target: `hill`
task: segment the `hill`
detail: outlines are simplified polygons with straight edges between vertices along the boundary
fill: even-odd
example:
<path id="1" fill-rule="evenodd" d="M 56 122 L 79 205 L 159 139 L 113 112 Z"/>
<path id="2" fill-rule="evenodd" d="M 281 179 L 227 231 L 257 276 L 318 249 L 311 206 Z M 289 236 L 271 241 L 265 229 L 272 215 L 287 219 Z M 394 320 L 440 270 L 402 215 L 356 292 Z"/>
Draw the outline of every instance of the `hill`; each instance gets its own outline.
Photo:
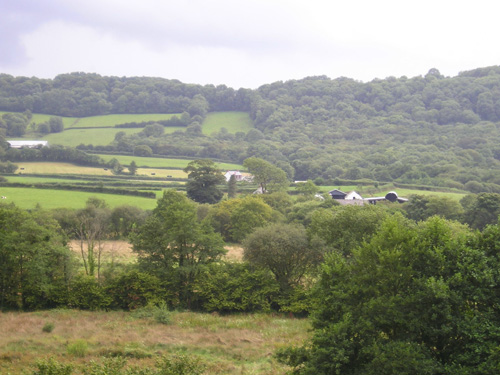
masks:
<path id="1" fill-rule="evenodd" d="M 261 157 L 284 169 L 290 178 L 301 180 L 311 178 L 356 180 L 360 179 L 465 189 L 472 192 L 500 192 L 500 180 L 497 176 L 500 169 L 500 67 L 488 67 L 460 73 L 457 77 L 444 77 L 434 68 L 424 76 L 379 79 L 365 83 L 346 78 L 311 77 L 265 85 L 255 90 L 234 90 L 225 86 L 189 85 L 177 81 L 154 78 L 129 78 L 103 77 L 93 74 L 67 74 L 48 80 L 0 75 L 0 110 L 36 112 L 77 117 L 113 113 L 187 113 L 190 117 L 184 131 L 165 132 L 150 135 L 136 129 L 104 145 L 110 139 L 102 136 L 98 151 L 133 153 L 137 146 L 148 146 L 153 154 L 194 158 L 210 158 L 238 163 L 251 156 Z M 210 125 L 212 113 L 220 111 L 247 112 L 254 127 L 243 126 L 240 131 L 230 132 L 221 123 Z"/>

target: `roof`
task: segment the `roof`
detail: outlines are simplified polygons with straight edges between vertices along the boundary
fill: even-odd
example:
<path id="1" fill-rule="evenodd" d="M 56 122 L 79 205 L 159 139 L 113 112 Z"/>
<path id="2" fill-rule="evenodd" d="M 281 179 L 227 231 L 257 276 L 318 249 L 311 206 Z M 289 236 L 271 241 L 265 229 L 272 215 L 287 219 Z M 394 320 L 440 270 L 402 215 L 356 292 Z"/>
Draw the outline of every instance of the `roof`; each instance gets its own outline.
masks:
<path id="1" fill-rule="evenodd" d="M 22 147 L 30 148 L 34 148 L 39 146 L 44 147 L 48 146 L 48 141 L 42 140 L 25 140 L 27 141 L 21 140 L 10 140 L 12 141 L 7 141 L 11 148 L 24 148 Z"/>
<path id="2" fill-rule="evenodd" d="M 347 193 L 341 191 L 337 189 L 336 189 L 329 191 L 329 195 L 334 199 L 344 199 L 347 194 Z"/>

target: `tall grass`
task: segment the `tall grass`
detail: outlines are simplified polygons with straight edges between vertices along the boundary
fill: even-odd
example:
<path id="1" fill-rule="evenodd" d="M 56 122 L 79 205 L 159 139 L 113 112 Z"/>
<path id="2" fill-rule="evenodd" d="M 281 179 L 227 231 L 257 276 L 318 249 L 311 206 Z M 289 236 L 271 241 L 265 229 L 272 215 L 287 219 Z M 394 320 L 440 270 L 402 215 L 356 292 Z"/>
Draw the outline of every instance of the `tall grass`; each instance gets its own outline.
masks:
<path id="1" fill-rule="evenodd" d="M 279 364 L 273 359 L 272 354 L 277 348 L 292 343 L 301 344 L 309 335 L 310 324 L 307 319 L 292 319 L 281 316 L 261 314 L 247 314 L 222 316 L 189 312 L 171 312 L 169 325 L 134 317 L 132 313 L 118 312 L 96 312 L 65 310 L 55 310 L 27 313 L 0 313 L 0 373 L 20 374 L 39 359 L 51 357 L 59 362 L 75 364 L 75 367 L 95 361 L 103 363 L 103 356 L 121 356 L 129 359 L 134 366 L 154 368 L 156 356 L 186 356 L 186 358 L 196 358 L 204 365 L 206 374 L 284 374 L 287 368 Z M 57 321 L 57 334 L 48 335 L 39 328 L 47 321 Z"/>

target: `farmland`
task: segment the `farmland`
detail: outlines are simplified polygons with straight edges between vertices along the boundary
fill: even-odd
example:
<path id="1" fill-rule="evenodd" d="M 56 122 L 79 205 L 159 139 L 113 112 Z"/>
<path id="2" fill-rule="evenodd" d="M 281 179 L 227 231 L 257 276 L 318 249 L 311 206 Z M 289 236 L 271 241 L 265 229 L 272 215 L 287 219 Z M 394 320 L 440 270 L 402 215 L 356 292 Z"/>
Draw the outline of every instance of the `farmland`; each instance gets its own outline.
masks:
<path id="1" fill-rule="evenodd" d="M 292 319 L 277 315 L 260 314 L 220 316 L 216 314 L 185 312 L 171 312 L 170 317 L 170 324 L 160 324 L 149 318 L 140 318 L 138 314 L 122 312 L 94 312 L 70 310 L 53 310 L 27 313 L 0 313 L 0 373 L 22 373 L 30 368 L 37 359 L 51 357 L 61 362 L 75 364 L 80 367 L 92 360 L 101 361 L 105 355 L 121 355 L 129 360 L 130 365 L 153 367 L 155 356 L 165 354 L 186 354 L 198 359 L 206 368 L 206 374 L 283 374 L 287 368 L 277 363 L 271 354 L 278 348 L 293 342 L 298 344 L 308 337 L 309 321 L 305 319 Z M 53 331 L 48 333 L 41 330 L 48 322 L 53 324 Z M 81 347 L 80 351 L 71 350 L 76 346 Z"/>
<path id="2" fill-rule="evenodd" d="M 185 159 L 162 158 L 148 157 L 141 157 L 126 155 L 119 155 L 97 154 L 101 158 L 106 161 L 116 158 L 122 165 L 129 165 L 133 161 L 135 161 L 138 167 L 161 168 L 175 168 L 184 169 L 188 165 L 191 160 Z M 217 163 L 217 164 L 221 170 L 242 170 L 243 166 L 238 164 L 226 163 Z"/>
<path id="3" fill-rule="evenodd" d="M 123 205 L 130 205 L 140 207 L 144 209 L 153 209 L 156 205 L 156 200 L 150 198 L 121 195 L 107 194 L 95 192 L 68 191 L 64 190 L 9 187 L 0 187 L 0 194 L 7 197 L 6 202 L 13 202 L 19 207 L 25 209 L 33 209 L 38 205 L 44 209 L 64 208 L 79 209 L 84 207 L 86 202 L 89 198 L 94 197 L 104 200 L 111 208 Z"/>

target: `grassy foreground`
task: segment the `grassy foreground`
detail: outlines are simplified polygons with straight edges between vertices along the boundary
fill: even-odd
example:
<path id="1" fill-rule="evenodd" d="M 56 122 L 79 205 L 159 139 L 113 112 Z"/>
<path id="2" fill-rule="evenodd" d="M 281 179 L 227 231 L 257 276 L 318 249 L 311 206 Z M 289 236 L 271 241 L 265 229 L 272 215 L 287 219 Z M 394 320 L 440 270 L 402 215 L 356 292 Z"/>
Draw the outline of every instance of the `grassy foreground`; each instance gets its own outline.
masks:
<path id="1" fill-rule="evenodd" d="M 138 366 L 153 366 L 156 355 L 182 354 L 199 359 L 206 367 L 206 374 L 284 374 L 287 368 L 277 363 L 272 355 L 277 348 L 286 345 L 299 344 L 308 337 L 309 323 L 308 319 L 297 319 L 267 314 L 247 314 L 224 316 L 213 314 L 186 312 L 170 312 L 170 324 L 161 324 L 150 318 L 140 318 L 137 314 L 125 312 L 97 312 L 66 310 L 47 311 L 26 313 L 0 313 L 0 374 L 31 374 L 31 367 L 37 359 L 52 357 L 58 361 L 82 366 L 91 360 L 100 361 L 105 356 L 122 355 L 128 359 L 128 364 Z M 50 332 L 45 332 L 43 327 L 51 324 L 53 328 Z"/>

